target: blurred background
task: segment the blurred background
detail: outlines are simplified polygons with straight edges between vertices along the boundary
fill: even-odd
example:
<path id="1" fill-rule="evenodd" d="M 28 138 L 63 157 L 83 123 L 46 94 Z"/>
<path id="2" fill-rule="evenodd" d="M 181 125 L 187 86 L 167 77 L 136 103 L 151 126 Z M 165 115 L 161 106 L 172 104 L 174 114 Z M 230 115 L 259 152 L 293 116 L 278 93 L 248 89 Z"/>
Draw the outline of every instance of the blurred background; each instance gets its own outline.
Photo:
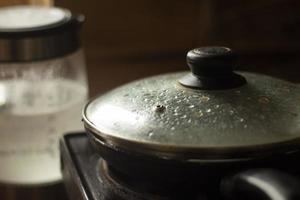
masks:
<path id="1" fill-rule="evenodd" d="M 298 83 L 300 79 L 300 14 L 300 0 L 246 0 L 242 1 L 232 0 L 162 0 L 129 0 L 125 1 L 115 0 L 104 1 L 103 0 L 0 0 L 0 6 L 23 4 L 53 5 L 69 9 L 75 13 L 83 13 L 86 17 L 86 22 L 82 31 L 82 39 L 85 50 L 90 90 L 90 96 L 94 96 L 130 81 L 152 75 L 187 69 L 185 62 L 185 54 L 192 48 L 211 45 L 227 46 L 235 50 L 240 54 L 239 69 L 267 74 Z M 55 194 L 47 189 L 37 193 L 29 199 L 40 199 L 40 194 L 44 194 L 43 199 L 65 199 L 65 195 L 60 186 L 54 186 Z M 5 189 L 5 199 L 15 199 L 14 191 Z M 24 196 L 25 192 L 21 189 L 18 196 Z"/>
<path id="2" fill-rule="evenodd" d="M 55 5 L 68 8 L 77 13 L 84 13 L 87 19 L 83 31 L 83 38 L 86 54 L 91 93 L 92 96 L 134 79 L 161 73 L 180 70 L 186 70 L 185 57 L 187 51 L 198 46 L 215 45 L 228 46 L 241 53 L 240 70 L 256 71 L 276 76 L 293 81 L 300 81 L 300 71 L 299 67 L 300 61 L 300 0 L 269 0 L 265 1 L 255 0 L 248 0 L 244 1 L 230 0 L 225 1 L 219 0 L 165 0 L 161 1 L 155 0 L 132 0 L 128 1 L 112 0 L 107 1 L 95 0 L 84 1 L 80 0 L 55 0 Z"/>
<path id="3" fill-rule="evenodd" d="M 91 97 L 95 95 L 132 80 L 156 74 L 180 70 L 186 70 L 185 57 L 187 51 L 198 46 L 214 45 L 229 46 L 240 53 L 240 61 L 239 70 L 255 71 L 276 76 L 296 82 L 300 81 L 300 71 L 298 66 L 300 62 L 300 14 L 300 1 L 296 0 L 247 0 L 243 1 L 231 0 L 224 1 L 220 0 L 165 0 L 161 1 L 155 0 L 131 0 L 127 1 L 113 0 L 106 1 L 98 0 L 6 0 L 1 0 L 2 6 L 23 3 L 53 5 L 67 8 L 76 13 L 83 13 L 86 17 L 86 22 L 83 28 L 82 37 L 86 54 Z"/>

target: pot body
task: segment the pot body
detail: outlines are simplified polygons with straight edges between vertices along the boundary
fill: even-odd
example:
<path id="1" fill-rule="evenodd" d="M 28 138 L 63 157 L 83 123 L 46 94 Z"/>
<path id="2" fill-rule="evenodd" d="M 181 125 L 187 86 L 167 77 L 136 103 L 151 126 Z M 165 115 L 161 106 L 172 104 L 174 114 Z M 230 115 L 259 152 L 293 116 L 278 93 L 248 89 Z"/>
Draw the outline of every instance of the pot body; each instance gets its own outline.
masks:
<path id="1" fill-rule="evenodd" d="M 164 182 L 178 182 L 195 179 L 203 181 L 203 184 L 209 181 L 220 181 L 220 178 L 226 175 L 240 171 L 253 168 L 274 168 L 300 175 L 300 165 L 299 161 L 300 157 L 300 153 L 298 152 L 287 154 L 283 153 L 279 153 L 271 155 L 236 159 L 210 160 L 194 160 L 190 161 L 188 160 L 164 159 L 154 156 L 147 156 L 142 153 L 134 153 L 108 146 L 89 134 L 90 140 L 93 147 L 108 164 L 117 171 L 128 176 L 137 177 L 140 179 L 156 181 L 158 180 Z"/>

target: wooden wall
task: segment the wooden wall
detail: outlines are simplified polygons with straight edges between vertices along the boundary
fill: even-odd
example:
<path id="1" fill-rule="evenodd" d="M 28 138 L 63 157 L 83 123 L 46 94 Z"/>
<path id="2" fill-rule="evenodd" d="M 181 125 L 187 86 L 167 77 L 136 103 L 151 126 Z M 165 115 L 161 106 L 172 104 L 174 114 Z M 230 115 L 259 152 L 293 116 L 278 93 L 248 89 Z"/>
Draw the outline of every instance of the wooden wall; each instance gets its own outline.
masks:
<path id="1" fill-rule="evenodd" d="M 109 89 L 134 79 L 160 73 L 186 69 L 185 62 L 185 55 L 188 50 L 197 46 L 212 45 L 225 45 L 238 50 L 242 55 L 242 69 L 262 72 L 297 81 L 300 74 L 298 68 L 299 62 L 300 42 L 298 38 L 300 29 L 300 21 L 299 16 L 300 0 L 270 0 L 266 1 L 250 0 L 243 1 L 231 0 L 224 1 L 218 0 L 166 0 L 162 1 L 154 0 L 132 0 L 126 1 L 112 0 L 108 1 L 96 0 L 87 1 L 77 0 L 56 0 L 56 5 L 69 8 L 75 12 L 84 13 L 87 17 L 83 37 L 87 58 L 92 95 Z"/>
<path id="2" fill-rule="evenodd" d="M 265 1 L 253 0 L 240 1 L 234 0 L 162 0 L 131 0 L 127 1 L 113 0 L 106 1 L 102 0 L 55 0 L 55 5 L 70 9 L 76 13 L 84 13 L 87 19 L 83 29 L 82 37 L 86 54 L 92 96 L 105 91 L 134 79 L 161 73 L 186 69 L 185 60 L 185 55 L 188 50 L 197 46 L 214 45 L 229 46 L 241 53 L 241 69 L 246 70 L 257 71 L 274 75 L 294 81 L 299 81 L 300 73 L 299 67 L 300 43 L 299 37 L 300 33 L 300 0 L 269 0 Z M 20 2 L 51 5 L 52 0 L 0 0 L 0 4 L 15 4 Z"/>
<path id="3" fill-rule="evenodd" d="M 57 5 L 69 8 L 76 12 L 80 12 L 85 14 L 87 18 L 84 28 L 83 38 L 87 56 L 87 60 L 91 85 L 91 95 L 98 93 L 114 87 L 134 79 L 164 72 L 175 71 L 184 67 L 185 52 L 189 49 L 197 46 L 198 20 L 199 6 L 195 6 L 195 0 L 176 1 L 166 0 L 162 1 L 144 0 L 139 0 L 121 1 L 117 0 L 103 1 L 89 1 L 89 3 L 82 3 L 82 1 L 70 1 L 58 0 Z"/>

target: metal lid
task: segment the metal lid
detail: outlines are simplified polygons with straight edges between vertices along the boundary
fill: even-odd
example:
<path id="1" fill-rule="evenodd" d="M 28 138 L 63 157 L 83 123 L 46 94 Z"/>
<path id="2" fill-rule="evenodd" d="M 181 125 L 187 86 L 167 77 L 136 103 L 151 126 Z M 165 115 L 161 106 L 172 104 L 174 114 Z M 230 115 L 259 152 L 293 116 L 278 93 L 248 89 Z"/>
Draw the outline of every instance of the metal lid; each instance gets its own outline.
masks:
<path id="1" fill-rule="evenodd" d="M 17 62 L 41 60 L 64 56 L 78 49 L 80 45 L 78 34 L 78 29 L 85 19 L 82 15 L 72 15 L 70 11 L 62 8 L 38 6 L 27 5 L 25 6 L 13 6 L 0 8 L 0 62 Z"/>
<path id="2" fill-rule="evenodd" d="M 192 76 L 189 72 L 181 72 L 161 75 L 135 81 L 115 89 L 89 102 L 84 109 L 83 117 L 87 130 L 103 143 L 119 149 L 159 156 L 164 158 L 199 159 L 219 159 L 255 156 L 279 151 L 289 152 L 298 150 L 300 139 L 300 106 L 298 102 L 300 98 L 300 87 L 294 84 L 268 76 L 250 73 L 240 73 L 236 74 L 227 68 L 227 72 L 211 75 L 215 71 L 209 69 L 210 73 L 197 73 L 198 82 L 205 83 L 207 87 L 203 87 L 203 84 L 189 86 L 189 83 L 181 84 L 183 77 Z M 196 67 L 205 68 L 213 62 L 208 58 L 198 62 Z M 232 84 L 222 85 L 225 79 L 231 79 Z M 222 61 L 224 54 L 215 56 Z M 204 48 L 196 50 L 202 52 L 208 49 Z M 217 65 L 222 68 L 226 65 Z M 216 82 L 220 84 L 218 89 Z M 208 84 L 213 82 L 213 86 Z M 210 68 L 214 68 L 212 64 Z"/>

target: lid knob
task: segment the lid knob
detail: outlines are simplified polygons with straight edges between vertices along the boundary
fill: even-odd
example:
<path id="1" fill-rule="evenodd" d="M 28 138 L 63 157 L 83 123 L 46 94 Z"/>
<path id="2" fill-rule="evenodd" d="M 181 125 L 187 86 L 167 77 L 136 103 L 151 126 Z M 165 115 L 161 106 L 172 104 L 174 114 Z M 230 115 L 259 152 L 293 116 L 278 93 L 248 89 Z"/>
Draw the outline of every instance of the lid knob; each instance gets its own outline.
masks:
<path id="1" fill-rule="evenodd" d="M 187 58 L 186 56 L 187 63 L 190 68 L 192 72 L 195 76 L 212 76 L 225 74 L 232 73 L 234 67 L 236 62 L 236 55 L 231 49 L 224 47 L 204 47 L 200 48 L 197 48 L 192 50 L 187 53 Z"/>
<path id="2" fill-rule="evenodd" d="M 222 89 L 228 89 L 237 87 L 242 85 L 246 83 L 245 78 L 233 72 L 237 59 L 237 55 L 230 49 L 226 47 L 200 47 L 192 50 L 187 53 L 187 63 L 192 73 L 186 76 L 178 81 L 184 86 L 199 89 L 213 90 Z"/>

